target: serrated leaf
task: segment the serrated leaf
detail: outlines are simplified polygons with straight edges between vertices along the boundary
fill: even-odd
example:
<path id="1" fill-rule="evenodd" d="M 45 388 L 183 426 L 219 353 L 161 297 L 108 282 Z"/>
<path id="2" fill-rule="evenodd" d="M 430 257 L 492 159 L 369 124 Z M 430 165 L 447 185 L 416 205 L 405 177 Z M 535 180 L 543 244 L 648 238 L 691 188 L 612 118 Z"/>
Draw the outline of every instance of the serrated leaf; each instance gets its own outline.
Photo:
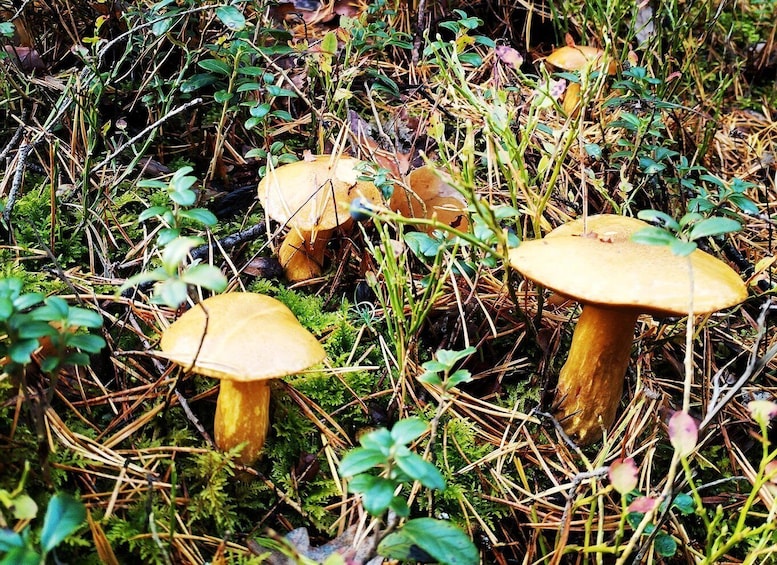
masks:
<path id="1" fill-rule="evenodd" d="M 428 428 L 428 424 L 419 418 L 405 418 L 395 423 L 390 433 L 393 443 L 405 445 L 413 441 L 422 435 Z"/>
<path id="2" fill-rule="evenodd" d="M 419 518 L 408 521 L 400 530 L 419 547 L 443 565 L 477 565 L 480 560 L 479 552 L 471 540 L 464 532 L 454 525 L 448 522 L 431 518 Z"/>
<path id="3" fill-rule="evenodd" d="M 386 455 L 379 451 L 365 448 L 355 448 L 346 453 L 340 463 L 339 470 L 341 477 L 352 477 L 368 470 L 376 466 L 386 462 Z"/>
<path id="4" fill-rule="evenodd" d="M 395 461 L 400 470 L 412 479 L 417 480 L 424 486 L 431 489 L 441 490 L 445 489 L 445 481 L 442 475 L 436 466 L 414 453 L 410 452 L 402 456 L 397 455 Z"/>
<path id="5" fill-rule="evenodd" d="M 216 9 L 215 13 L 218 19 L 229 29 L 233 31 L 240 31 L 246 27 L 246 20 L 242 13 L 235 6 L 227 5 L 225 6 L 220 6 Z"/>
<path id="6" fill-rule="evenodd" d="M 83 504 L 72 496 L 64 493 L 56 493 L 49 502 L 40 536 L 42 548 L 45 554 L 49 552 L 68 536 L 74 532 L 86 519 L 86 511 Z"/>

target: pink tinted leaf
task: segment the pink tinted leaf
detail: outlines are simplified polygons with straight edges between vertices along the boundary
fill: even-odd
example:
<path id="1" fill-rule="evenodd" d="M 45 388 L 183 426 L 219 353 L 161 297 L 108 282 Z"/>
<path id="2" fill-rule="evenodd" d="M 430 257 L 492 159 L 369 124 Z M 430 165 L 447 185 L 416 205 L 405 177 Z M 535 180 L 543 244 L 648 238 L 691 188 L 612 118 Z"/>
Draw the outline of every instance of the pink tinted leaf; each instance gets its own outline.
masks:
<path id="1" fill-rule="evenodd" d="M 747 407 L 755 421 L 762 425 L 768 425 L 769 421 L 777 415 L 777 403 L 769 400 L 755 400 L 748 403 Z"/>
<path id="2" fill-rule="evenodd" d="M 628 512 L 636 512 L 645 514 L 650 512 L 654 509 L 657 504 L 657 500 L 654 498 L 646 496 L 641 496 L 636 498 L 632 501 L 628 507 Z"/>
<path id="3" fill-rule="evenodd" d="M 695 421 L 687 412 L 681 411 L 676 411 L 669 420 L 668 428 L 670 443 L 681 457 L 685 457 L 692 453 L 697 443 L 698 437 L 698 427 Z"/>
<path id="4" fill-rule="evenodd" d="M 518 51 L 511 47 L 503 45 L 499 45 L 495 48 L 495 52 L 500 61 L 517 70 L 523 63 L 524 59 Z"/>
<path id="5" fill-rule="evenodd" d="M 777 460 L 772 460 L 767 463 L 764 470 L 764 474 L 768 481 L 773 484 L 777 484 Z"/>
<path id="6" fill-rule="evenodd" d="M 636 488 L 638 481 L 638 469 L 633 458 L 617 459 L 609 466 L 608 477 L 614 489 L 622 495 L 629 493 Z"/>

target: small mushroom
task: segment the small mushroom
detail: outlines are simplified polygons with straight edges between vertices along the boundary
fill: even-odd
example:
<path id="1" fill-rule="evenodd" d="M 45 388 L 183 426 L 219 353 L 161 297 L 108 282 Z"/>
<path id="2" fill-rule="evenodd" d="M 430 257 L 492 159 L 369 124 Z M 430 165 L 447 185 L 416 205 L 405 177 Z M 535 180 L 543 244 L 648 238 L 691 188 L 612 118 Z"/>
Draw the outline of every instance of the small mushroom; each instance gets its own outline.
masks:
<path id="1" fill-rule="evenodd" d="M 427 166 L 413 170 L 406 178 L 410 189 L 396 185 L 390 201 L 390 207 L 407 218 L 435 218 L 439 221 L 461 231 L 466 231 L 468 226 L 467 207 L 466 199 L 454 188 L 443 180 L 433 167 Z M 431 232 L 434 228 L 429 226 L 426 231 Z"/>
<path id="2" fill-rule="evenodd" d="M 360 197 L 373 204 L 381 202 L 381 193 L 372 182 L 359 180 L 360 173 L 357 167 L 361 161 L 348 156 L 322 155 L 314 158 L 284 165 L 268 172 L 259 184 L 258 197 L 268 217 L 289 227 L 290 231 L 282 243 L 279 252 L 279 259 L 288 279 L 293 282 L 305 280 L 320 275 L 322 268 L 327 243 L 334 230 L 340 226 L 345 227 L 350 223 L 349 207 L 353 200 Z"/>
<path id="3" fill-rule="evenodd" d="M 269 426 L 270 380 L 297 373 L 321 361 L 325 356 L 325 352 L 315 337 L 303 327 L 287 307 L 275 299 L 260 294 L 235 292 L 215 296 L 204 300 L 183 314 L 163 332 L 160 344 L 164 357 L 192 372 L 221 380 L 214 423 L 214 439 L 219 449 L 226 451 L 245 443 L 239 459 L 242 464 L 251 465 L 258 457 L 263 447 Z"/>
<path id="4" fill-rule="evenodd" d="M 706 314 L 738 304 L 747 297 L 746 286 L 734 270 L 718 259 L 698 249 L 686 257 L 675 256 L 668 247 L 643 245 L 632 241 L 631 235 L 649 225 L 641 220 L 615 215 L 600 215 L 587 218 L 585 234 L 582 218 L 561 226 L 540 240 L 528 241 L 509 251 L 510 264 L 528 279 L 582 303 L 583 308 L 573 336 L 568 358 L 560 373 L 555 398 L 556 414 L 567 434 L 583 446 L 596 441 L 613 422 L 621 396 L 637 318 L 642 313 L 661 315 L 687 315 L 692 302 L 693 314 Z"/>
<path id="5" fill-rule="evenodd" d="M 566 71 L 582 71 L 588 67 L 599 68 L 605 64 L 605 54 L 603 50 L 590 46 L 564 46 L 554 50 L 545 59 L 547 63 L 558 69 Z M 567 115 L 571 115 L 576 111 L 580 97 L 580 83 L 570 82 L 564 95 L 563 108 Z M 615 74 L 617 67 L 615 60 L 610 60 L 607 64 L 607 74 L 611 75 Z"/>

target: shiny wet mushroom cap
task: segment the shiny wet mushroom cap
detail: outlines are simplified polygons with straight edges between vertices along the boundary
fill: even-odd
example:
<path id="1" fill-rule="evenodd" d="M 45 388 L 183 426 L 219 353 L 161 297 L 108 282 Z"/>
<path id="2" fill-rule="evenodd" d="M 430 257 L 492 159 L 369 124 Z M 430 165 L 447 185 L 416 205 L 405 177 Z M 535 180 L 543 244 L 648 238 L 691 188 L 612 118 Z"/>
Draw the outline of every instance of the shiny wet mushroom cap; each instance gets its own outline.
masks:
<path id="1" fill-rule="evenodd" d="M 225 451 L 245 443 L 239 459 L 242 464 L 250 465 L 257 459 L 263 447 L 269 425 L 270 380 L 300 372 L 323 360 L 325 353 L 318 340 L 303 327 L 289 309 L 276 299 L 259 294 L 234 292 L 211 297 L 201 302 L 183 314 L 163 332 L 160 345 L 164 357 L 192 372 L 221 380 L 214 425 L 214 438 L 218 448 Z"/>
<path id="2" fill-rule="evenodd" d="M 511 266 L 536 283 L 582 303 L 583 309 L 574 334 L 568 358 L 560 373 L 555 402 L 558 417 L 567 433 L 583 445 L 596 441 L 613 422 L 622 393 L 625 372 L 628 365 L 635 324 L 640 313 L 663 315 L 687 315 L 692 306 L 694 314 L 705 314 L 736 305 L 747 297 L 746 286 L 735 271 L 718 259 L 698 249 L 686 257 L 675 256 L 668 247 L 644 245 L 631 240 L 632 234 L 649 225 L 641 220 L 613 215 L 588 217 L 585 234 L 583 220 L 573 221 L 554 230 L 541 240 L 524 242 L 509 252 Z"/>
<path id="3" fill-rule="evenodd" d="M 258 197 L 268 217 L 290 228 L 279 250 L 279 258 L 289 281 L 300 281 L 320 275 L 327 243 L 334 229 L 351 221 L 349 210 L 352 201 L 359 198 L 376 205 L 382 201 L 380 192 L 373 182 L 360 180 L 359 160 L 349 156 L 323 155 L 284 165 L 268 171 L 258 186 Z"/>

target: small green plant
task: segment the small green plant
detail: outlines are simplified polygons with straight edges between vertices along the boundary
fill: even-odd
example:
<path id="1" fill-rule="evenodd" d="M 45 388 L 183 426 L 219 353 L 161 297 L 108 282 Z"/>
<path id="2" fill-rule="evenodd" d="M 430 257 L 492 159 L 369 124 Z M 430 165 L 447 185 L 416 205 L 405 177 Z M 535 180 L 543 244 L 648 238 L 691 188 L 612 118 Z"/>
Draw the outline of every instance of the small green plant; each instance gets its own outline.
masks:
<path id="1" fill-rule="evenodd" d="M 0 552 L 6 553 L 0 560 L 0 565 L 39 565 L 46 563 L 47 557 L 53 553 L 56 547 L 82 525 L 86 518 L 86 509 L 82 502 L 70 495 L 63 493 L 57 493 L 50 500 L 44 517 L 43 524 L 34 537 L 29 525 L 25 526 L 20 533 L 5 527 L 0 530 Z M 39 543 L 34 542 L 37 537 Z"/>
<path id="2" fill-rule="evenodd" d="M 639 243 L 654 245 L 668 245 L 673 253 L 680 256 L 687 256 L 697 248 L 696 240 L 703 238 L 723 235 L 741 230 L 742 226 L 738 221 L 732 218 L 719 216 L 705 217 L 697 212 L 688 212 L 678 221 L 667 214 L 656 210 L 644 210 L 639 212 L 638 217 L 643 220 L 657 224 L 645 228 L 633 234 L 632 239 Z"/>
<path id="3" fill-rule="evenodd" d="M 159 218 L 162 225 L 157 237 L 157 245 L 161 250 L 161 265 L 154 270 L 140 273 L 128 279 L 119 291 L 147 282 L 155 281 L 152 302 L 164 304 L 175 309 L 187 299 L 189 285 L 206 288 L 215 292 L 221 292 L 226 288 L 227 282 L 226 278 L 217 267 L 208 264 L 194 263 L 184 266 L 191 249 L 205 242 L 201 237 L 181 235 L 187 222 L 206 227 L 214 225 L 217 221 L 216 216 L 204 208 L 190 208 L 195 204 L 197 196 L 192 187 L 198 179 L 190 174 L 192 167 L 182 167 L 175 172 L 168 182 L 157 180 L 140 181 L 139 186 L 159 189 L 166 193 L 171 205 L 151 206 L 139 215 L 138 221 L 142 222 L 155 217 Z"/>
<path id="4" fill-rule="evenodd" d="M 102 324 L 102 318 L 98 313 L 84 308 L 70 306 L 61 298 L 54 296 L 47 298 L 38 293 L 23 293 L 23 283 L 19 278 L 0 278 L 0 330 L 5 336 L 0 342 L 0 356 L 8 356 L 9 362 L 4 367 L 5 372 L 14 376 L 21 376 L 25 365 L 30 363 L 33 352 L 40 347 L 42 338 L 47 338 L 52 343 L 40 365 L 44 372 L 54 375 L 58 369 L 66 365 L 87 365 L 89 361 L 88 354 L 100 351 L 105 345 L 104 339 L 97 335 L 76 332 L 81 328 L 99 328 Z"/>
<path id="5" fill-rule="evenodd" d="M 417 481 L 423 486 L 432 490 L 443 490 L 446 482 L 439 470 L 432 464 L 411 450 L 410 445 L 427 431 L 429 425 L 417 418 L 407 418 L 397 422 L 391 430 L 380 428 L 364 435 L 360 440 L 361 447 L 353 449 L 344 456 L 340 465 L 340 474 L 344 477 L 350 477 L 348 484 L 349 491 L 361 494 L 363 508 L 373 517 L 380 518 L 389 511 L 402 518 L 409 517 L 410 507 L 406 499 L 397 493 L 405 486 Z M 408 520 L 400 529 L 393 531 L 390 525 L 378 546 L 379 555 L 396 559 L 419 559 L 425 556 L 441 563 L 454 565 L 475 564 L 479 559 L 478 552 L 472 542 L 460 529 L 448 522 L 432 518 L 416 518 Z"/>

